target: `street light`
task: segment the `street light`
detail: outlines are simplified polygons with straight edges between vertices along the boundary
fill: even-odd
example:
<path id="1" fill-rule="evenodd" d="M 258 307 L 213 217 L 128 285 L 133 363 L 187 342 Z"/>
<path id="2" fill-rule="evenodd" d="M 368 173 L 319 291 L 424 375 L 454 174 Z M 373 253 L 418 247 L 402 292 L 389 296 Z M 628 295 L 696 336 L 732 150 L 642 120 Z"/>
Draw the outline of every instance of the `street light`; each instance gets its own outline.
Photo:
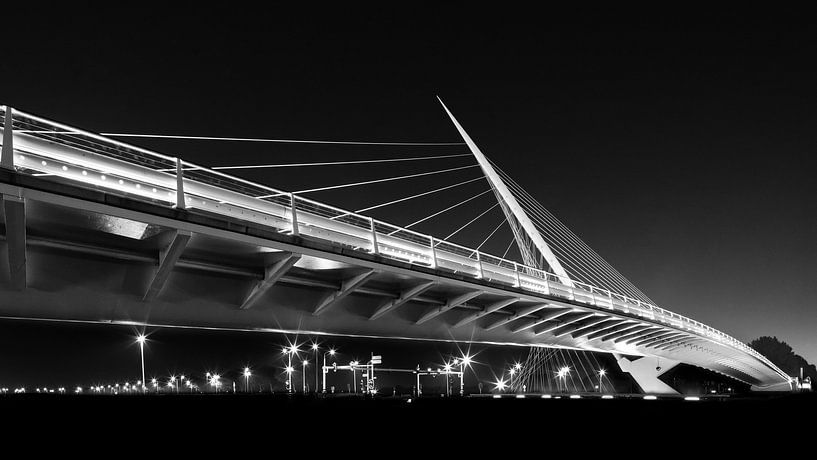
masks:
<path id="1" fill-rule="evenodd" d="M 503 393 L 507 385 L 506 381 L 503 379 L 498 379 L 496 383 L 495 384 L 495 390 L 497 390 Z"/>
<path id="2" fill-rule="evenodd" d="M 248 386 L 249 379 L 251 375 L 251 371 L 250 371 L 249 367 L 245 367 L 243 371 L 243 375 L 245 378 L 245 392 L 249 393 Z"/>
<path id="3" fill-rule="evenodd" d="M 323 354 L 323 365 L 322 374 L 323 382 L 322 389 L 323 393 L 326 393 L 326 358 L 327 354 L 333 357 L 335 356 L 336 352 L 336 350 L 332 348 L 331 347 L 328 351 Z"/>
<path id="4" fill-rule="evenodd" d="M 145 376 L 144 353 L 144 345 L 147 337 L 143 334 L 141 334 L 136 337 L 136 340 L 140 347 L 141 367 L 142 382 L 145 382 Z M 145 390 L 144 384 L 142 386 L 143 394 Z"/>
<path id="5" fill-rule="evenodd" d="M 307 391 L 306 376 L 306 368 L 308 364 L 308 360 L 304 359 L 302 362 L 302 374 L 303 392 L 305 395 Z"/>
<path id="6" fill-rule="evenodd" d="M 566 377 L 569 373 L 570 372 L 570 368 L 566 366 L 560 368 L 557 374 L 558 378 L 563 381 L 565 389 L 566 391 Z M 561 387 L 560 388 L 560 392 L 563 391 Z"/>
<path id="7" fill-rule="evenodd" d="M 350 363 L 350 367 L 353 373 L 353 386 L 355 395 L 357 393 L 356 389 L 356 385 L 355 366 L 359 365 L 358 364 L 358 361 L 351 361 Z"/>
<path id="8" fill-rule="evenodd" d="M 294 370 L 292 366 L 288 365 L 285 370 L 286 370 L 287 376 L 287 390 L 290 394 L 292 391 L 292 385 L 291 378 L 293 370 Z"/>
<path id="9" fill-rule="evenodd" d="M 292 356 L 300 351 L 299 350 L 297 344 L 293 344 L 288 347 L 283 347 L 283 353 L 288 356 L 288 361 L 286 369 L 288 375 L 287 386 L 287 390 L 290 394 L 292 392 L 292 388 L 291 377 L 293 369 L 292 366 Z"/>
<path id="10" fill-rule="evenodd" d="M 315 393 L 317 393 L 319 385 L 318 368 L 317 369 L 318 358 L 318 354 L 319 346 L 317 342 L 312 343 L 312 350 L 314 351 L 315 357 L 315 365 L 316 363 L 315 372 Z"/>
<path id="11" fill-rule="evenodd" d="M 599 372 L 599 392 L 600 394 L 603 390 L 602 389 L 602 378 L 606 375 L 606 371 L 603 369 L 602 368 Z"/>

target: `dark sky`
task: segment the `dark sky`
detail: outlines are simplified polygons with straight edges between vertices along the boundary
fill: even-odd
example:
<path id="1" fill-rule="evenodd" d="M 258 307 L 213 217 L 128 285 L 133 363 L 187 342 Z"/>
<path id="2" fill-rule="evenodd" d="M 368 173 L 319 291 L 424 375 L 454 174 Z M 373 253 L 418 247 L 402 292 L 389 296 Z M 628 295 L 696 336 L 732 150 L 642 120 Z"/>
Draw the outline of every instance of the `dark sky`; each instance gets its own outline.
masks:
<path id="1" fill-rule="evenodd" d="M 191 3 L 180 7 L 107 10 L 80 4 L 64 10 L 31 9 L 13 13 L 0 58 L 0 92 L 4 104 L 94 131 L 370 141 L 460 141 L 434 98 L 441 96 L 488 156 L 661 306 L 702 321 L 746 341 L 761 335 L 777 335 L 810 361 L 817 362 L 817 263 L 817 209 L 814 156 L 817 120 L 817 32 L 814 11 L 703 14 L 665 11 L 575 13 L 518 11 L 463 13 L 461 9 L 392 12 L 338 10 L 320 13 L 279 8 L 223 13 Z M 464 147 L 344 147 L 139 140 L 135 143 L 206 165 L 329 161 L 467 152 Z M 243 174 L 285 191 L 468 164 L 466 159 L 384 168 L 324 169 Z M 313 197 L 339 206 L 358 208 L 474 176 L 472 171 L 395 187 L 380 187 L 367 194 L 323 193 Z M 403 225 L 481 190 L 477 185 L 439 202 L 378 211 L 372 215 Z M 430 222 L 420 230 L 443 237 L 486 207 L 484 200 L 441 222 Z M 494 212 L 456 241 L 477 246 L 502 216 Z M 96 329 L 63 327 L 53 334 L 95 334 Z M 488 252 L 503 252 L 509 235 L 487 244 Z M 2 326 L 12 336 L 18 322 Z"/>

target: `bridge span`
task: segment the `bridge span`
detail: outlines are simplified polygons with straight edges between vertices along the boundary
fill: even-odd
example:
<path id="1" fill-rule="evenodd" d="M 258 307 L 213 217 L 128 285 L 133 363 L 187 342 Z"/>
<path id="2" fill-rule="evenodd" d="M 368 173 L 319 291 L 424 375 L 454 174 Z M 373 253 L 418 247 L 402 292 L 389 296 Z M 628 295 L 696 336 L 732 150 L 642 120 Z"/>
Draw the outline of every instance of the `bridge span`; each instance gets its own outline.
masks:
<path id="1" fill-rule="evenodd" d="M 4 106 L 0 178 L 3 232 L 0 255 L 7 263 L 0 264 L 0 317 L 181 327 L 214 328 L 559 347 L 645 357 L 634 361 L 620 357 L 622 368 L 633 375 L 645 391 L 668 392 L 655 380 L 675 363 L 686 363 L 715 371 L 751 385 L 756 390 L 789 390 L 791 379 L 767 359 L 737 339 L 704 324 L 625 293 L 580 281 L 564 267 L 491 165 L 449 111 L 452 120 L 474 154 L 516 231 L 542 262 L 509 260 L 322 203 Z"/>

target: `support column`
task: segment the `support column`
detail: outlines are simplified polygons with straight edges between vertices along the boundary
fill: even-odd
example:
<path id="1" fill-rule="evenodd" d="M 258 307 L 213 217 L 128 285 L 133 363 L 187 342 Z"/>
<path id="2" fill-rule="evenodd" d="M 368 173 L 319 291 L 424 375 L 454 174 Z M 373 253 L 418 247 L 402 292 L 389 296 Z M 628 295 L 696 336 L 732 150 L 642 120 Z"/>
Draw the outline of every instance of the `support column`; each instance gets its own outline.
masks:
<path id="1" fill-rule="evenodd" d="M 16 290 L 23 290 L 26 286 L 26 269 L 27 265 L 26 258 L 26 219 L 25 202 L 24 198 L 10 195 L 3 194 L 3 206 L 5 217 L 5 227 L 7 246 L 8 265 L 11 287 Z"/>
<path id="2" fill-rule="evenodd" d="M 627 358 L 617 354 L 614 355 L 621 370 L 630 374 L 645 394 L 657 394 L 674 395 L 679 393 L 677 391 L 659 379 L 659 377 L 680 363 L 680 362 L 663 358 L 649 357 L 643 357 L 632 361 Z"/>
<path id="3" fill-rule="evenodd" d="M 143 301 L 151 301 L 155 299 L 165 285 L 167 280 L 193 233 L 186 231 L 176 230 L 169 245 L 160 253 L 158 269 L 154 275 L 143 297 Z"/>

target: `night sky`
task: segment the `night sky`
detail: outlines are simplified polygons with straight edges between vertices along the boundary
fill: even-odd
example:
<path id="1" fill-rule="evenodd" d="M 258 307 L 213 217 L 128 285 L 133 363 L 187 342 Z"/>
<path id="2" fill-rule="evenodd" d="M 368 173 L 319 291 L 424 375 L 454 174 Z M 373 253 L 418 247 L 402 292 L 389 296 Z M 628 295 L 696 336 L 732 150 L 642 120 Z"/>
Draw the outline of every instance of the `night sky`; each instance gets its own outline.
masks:
<path id="1" fill-rule="evenodd" d="M 31 9 L 4 19 L 4 43 L 0 64 L 0 98 L 4 104 L 93 131 L 303 139 L 429 142 L 461 141 L 434 97 L 442 98 L 486 154 L 660 306 L 707 323 L 747 342 L 761 335 L 775 335 L 811 362 L 817 361 L 817 263 L 817 187 L 814 151 L 817 140 L 817 36 L 813 12 L 789 11 L 753 16 L 733 12 L 705 17 L 694 14 L 574 15 L 516 12 L 463 15 L 460 10 L 392 13 L 340 10 L 320 14 L 276 8 L 226 13 L 191 3 L 184 7 L 101 11 L 83 4 L 62 11 Z M 46 383 L 123 371 L 117 364 L 135 357 L 128 328 L 0 321 L 0 369 L 6 374 Z M 133 143 L 209 166 L 326 161 L 467 153 L 465 146 L 408 147 L 265 144 L 139 139 Z M 265 349 L 277 354 L 284 337 L 229 334 L 230 347 L 219 333 L 161 331 L 164 353 L 155 372 L 216 367 L 262 359 Z M 314 168 L 235 173 L 277 188 L 296 190 L 472 164 L 468 158 L 386 166 Z M 352 210 L 474 177 L 475 169 L 443 176 L 355 191 L 317 193 L 310 197 Z M 475 184 L 443 198 L 371 212 L 374 217 L 404 225 L 478 192 L 485 186 Z M 417 228 L 443 237 L 490 205 L 491 194 L 445 218 Z M 453 240 L 477 246 L 503 216 L 497 209 Z M 511 237 L 507 230 L 484 246 L 487 252 L 502 254 Z M 439 359 L 441 350 L 418 347 L 415 352 L 428 362 Z M 496 359 L 511 361 L 527 352 L 520 348 Z"/>

